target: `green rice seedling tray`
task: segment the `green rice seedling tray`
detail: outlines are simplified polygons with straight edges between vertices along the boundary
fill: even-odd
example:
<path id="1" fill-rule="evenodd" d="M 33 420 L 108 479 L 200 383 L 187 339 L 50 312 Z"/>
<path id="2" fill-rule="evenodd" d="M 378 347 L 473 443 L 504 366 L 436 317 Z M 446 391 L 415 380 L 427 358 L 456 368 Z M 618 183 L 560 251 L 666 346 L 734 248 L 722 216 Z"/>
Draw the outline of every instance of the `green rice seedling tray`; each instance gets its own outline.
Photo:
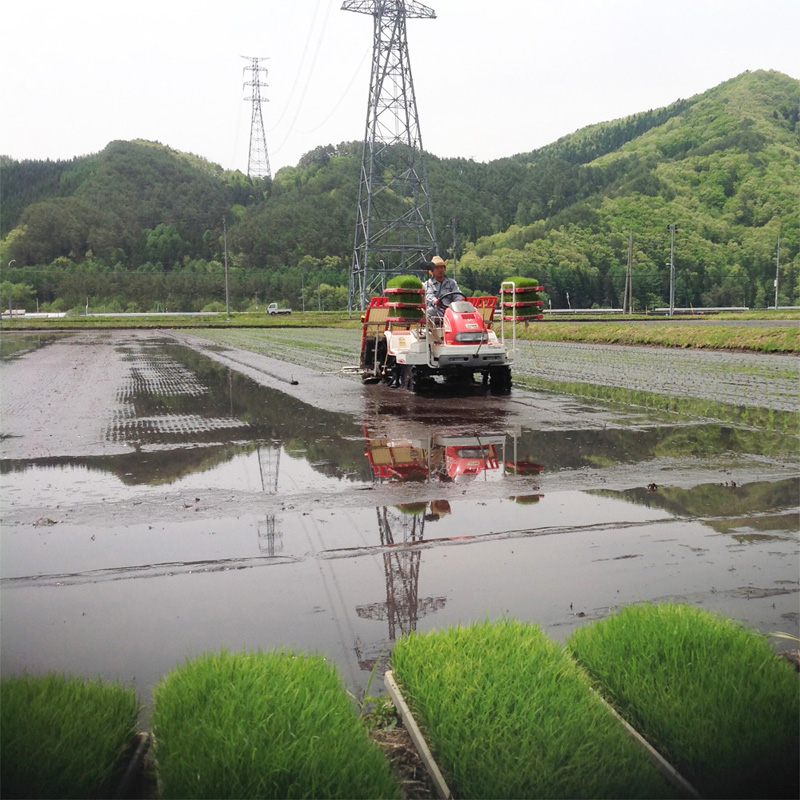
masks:
<path id="1" fill-rule="evenodd" d="M 399 275 L 390 279 L 387 283 L 385 291 L 387 293 L 390 291 L 408 291 L 406 292 L 420 291 L 424 292 L 422 281 L 416 275 Z"/>
<path id="2" fill-rule="evenodd" d="M 798 797 L 800 792 L 800 727 L 798 723 L 800 683 L 792 665 L 776 656 L 767 638 L 705 610 L 682 604 L 632 605 L 611 616 L 578 629 L 567 639 L 567 647 L 591 676 L 599 692 L 685 775 L 704 797 L 748 798 L 759 797 Z"/>
<path id="3" fill-rule="evenodd" d="M 448 786 L 460 798 L 510 797 L 523 798 L 581 797 L 669 797 L 692 796 L 691 789 L 674 787 L 596 693 L 592 693 L 589 678 L 563 649 L 534 625 L 504 620 L 425 634 L 413 634 L 396 642 L 392 657 L 392 672 Z"/>
<path id="4" fill-rule="evenodd" d="M 501 284 L 513 283 L 517 289 L 517 291 L 524 289 L 530 291 L 542 291 L 542 288 L 539 284 L 539 280 L 531 277 L 517 276 L 512 276 L 503 280 Z M 508 291 L 512 291 L 509 288 Z"/>
<path id="5" fill-rule="evenodd" d="M 52 673 L 40 676 L 22 675 L 4 679 L 0 685 L 0 780 L 3 797 L 103 798 L 111 796 L 117 788 L 138 742 L 136 727 L 139 703 L 134 690 L 115 684 Z"/>
<path id="6" fill-rule="evenodd" d="M 152 723 L 155 754 L 163 797 L 266 798 L 312 798 L 399 797 L 403 791 L 377 743 L 371 739 L 333 666 L 322 657 L 287 651 L 240 653 L 224 652 L 199 656 L 170 673 L 154 690 Z"/>

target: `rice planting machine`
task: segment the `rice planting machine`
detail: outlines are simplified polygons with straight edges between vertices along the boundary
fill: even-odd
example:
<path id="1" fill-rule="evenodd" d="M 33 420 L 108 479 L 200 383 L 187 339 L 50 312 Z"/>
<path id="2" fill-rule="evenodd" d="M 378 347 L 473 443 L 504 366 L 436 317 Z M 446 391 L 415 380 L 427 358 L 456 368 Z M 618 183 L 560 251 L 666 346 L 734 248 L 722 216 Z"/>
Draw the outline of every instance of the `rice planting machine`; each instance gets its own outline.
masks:
<path id="1" fill-rule="evenodd" d="M 418 393 L 438 381 L 474 382 L 476 374 L 481 376 L 483 385 L 500 394 L 509 392 L 512 384 L 511 369 L 516 355 L 517 325 L 541 319 L 542 287 L 537 285 L 518 285 L 515 280 L 502 282 L 499 298 L 491 295 L 467 298 L 460 294 L 441 298 L 446 307 L 441 317 L 426 313 L 424 288 L 386 288 L 383 295 L 372 298 L 363 316 L 359 371 L 365 383 L 384 383 Z"/>

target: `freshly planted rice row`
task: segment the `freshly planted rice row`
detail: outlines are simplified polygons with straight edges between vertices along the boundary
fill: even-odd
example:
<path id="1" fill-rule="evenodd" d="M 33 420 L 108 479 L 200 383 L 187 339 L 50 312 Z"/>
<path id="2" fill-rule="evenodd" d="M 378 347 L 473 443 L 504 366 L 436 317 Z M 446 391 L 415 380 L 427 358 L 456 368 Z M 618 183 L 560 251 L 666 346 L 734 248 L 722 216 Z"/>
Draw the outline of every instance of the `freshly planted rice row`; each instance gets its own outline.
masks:
<path id="1" fill-rule="evenodd" d="M 421 635 L 414 634 L 397 642 L 392 657 L 392 668 L 406 699 L 419 722 L 452 792 L 461 798 L 654 797 L 675 797 L 675 789 L 668 784 L 597 696 L 590 691 L 589 680 L 566 652 L 534 625 L 505 620 Z"/>
<path id="2" fill-rule="evenodd" d="M 644 735 L 705 797 L 746 798 L 800 797 L 800 728 L 797 715 L 800 708 L 800 682 L 790 663 L 776 657 L 766 637 L 740 628 L 737 624 L 697 608 L 675 604 L 630 606 L 613 616 L 577 630 L 566 643 L 579 662 L 589 671 L 600 690 L 626 719 Z"/>
<path id="3" fill-rule="evenodd" d="M 154 690 L 153 733 L 163 797 L 178 798 L 369 798 L 400 797 L 400 788 L 378 746 L 371 740 L 334 669 L 321 657 L 283 652 L 206 654 L 171 672 Z"/>

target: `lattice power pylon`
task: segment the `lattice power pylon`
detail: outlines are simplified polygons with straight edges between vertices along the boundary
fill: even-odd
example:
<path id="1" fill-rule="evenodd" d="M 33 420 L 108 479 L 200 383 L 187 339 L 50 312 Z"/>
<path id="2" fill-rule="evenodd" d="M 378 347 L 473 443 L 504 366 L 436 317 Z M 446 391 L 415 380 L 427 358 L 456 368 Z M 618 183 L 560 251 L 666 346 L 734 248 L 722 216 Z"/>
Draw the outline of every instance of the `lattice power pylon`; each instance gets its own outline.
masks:
<path id="1" fill-rule="evenodd" d="M 269 160 L 261 105 L 262 101 L 261 89 L 266 87 L 267 68 L 259 64 L 267 58 L 241 56 L 251 63 L 243 70 L 246 76 L 250 72 L 250 79 L 244 81 L 243 87 L 251 87 L 251 95 L 243 99 L 252 102 L 251 126 L 247 173 L 249 177 L 271 178 L 271 172 Z"/>
<path id="2" fill-rule="evenodd" d="M 374 20 L 374 37 L 368 107 L 363 149 L 353 256 L 350 279 L 349 310 L 357 301 L 364 310 L 371 291 L 384 289 L 387 276 L 417 271 L 419 260 L 427 260 L 437 252 L 432 203 L 429 191 L 406 33 L 406 18 L 436 18 L 433 10 L 413 0 L 345 0 L 341 9 L 372 15 Z"/>

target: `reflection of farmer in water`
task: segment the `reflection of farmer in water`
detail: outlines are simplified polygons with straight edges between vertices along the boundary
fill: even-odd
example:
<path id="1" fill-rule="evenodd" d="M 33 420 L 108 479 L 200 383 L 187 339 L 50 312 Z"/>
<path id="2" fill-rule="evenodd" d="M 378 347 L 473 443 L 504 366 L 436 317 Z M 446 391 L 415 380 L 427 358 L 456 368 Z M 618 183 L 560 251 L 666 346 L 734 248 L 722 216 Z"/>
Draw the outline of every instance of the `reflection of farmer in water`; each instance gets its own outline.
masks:
<path id="1" fill-rule="evenodd" d="M 435 500 L 430 502 L 430 513 L 425 515 L 425 521 L 437 521 L 442 517 L 452 512 L 449 502 L 445 500 Z"/>

